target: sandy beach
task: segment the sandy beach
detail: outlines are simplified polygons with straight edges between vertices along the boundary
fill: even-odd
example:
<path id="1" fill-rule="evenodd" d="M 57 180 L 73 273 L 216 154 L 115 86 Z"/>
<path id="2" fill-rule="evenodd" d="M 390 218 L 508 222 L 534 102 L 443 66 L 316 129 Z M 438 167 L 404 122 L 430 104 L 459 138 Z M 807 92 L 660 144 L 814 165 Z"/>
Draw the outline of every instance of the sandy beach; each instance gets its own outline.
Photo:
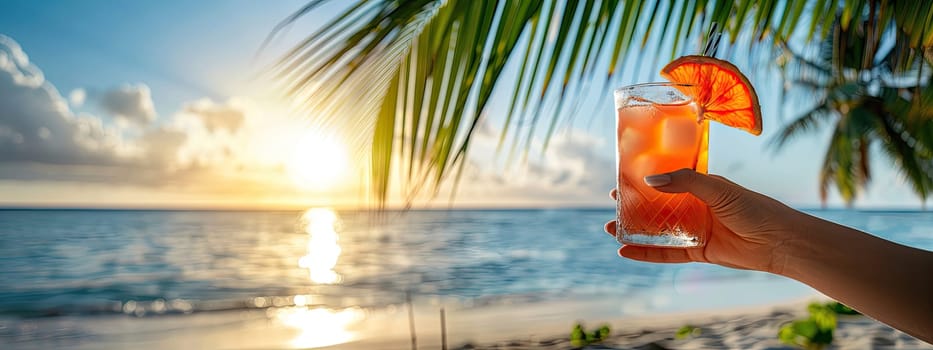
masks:
<path id="1" fill-rule="evenodd" d="M 375 310 L 352 308 L 337 310 L 314 306 L 294 306 L 259 310 L 215 312 L 189 315 L 69 317 L 52 317 L 13 322 L 0 320 L 0 339 L 5 339 L 3 349 L 40 349 L 57 348 L 90 349 L 117 349 L 131 347 L 137 349 L 291 349 L 314 348 L 337 349 L 411 349 L 407 310 L 404 306 Z M 591 301 L 537 302 L 449 309 L 447 313 L 447 344 L 450 349 L 573 349 L 568 332 L 578 320 L 591 329 L 609 323 L 613 332 L 604 342 L 587 346 L 588 349 L 793 349 L 776 338 L 780 325 L 805 316 L 807 303 L 826 299 L 810 298 L 774 305 L 615 318 L 600 310 L 600 303 Z M 925 343 L 864 316 L 840 316 L 832 349 L 933 349 L 933 345 Z M 442 344 L 436 304 L 415 304 L 416 341 L 419 349 L 440 349 Z M 677 330 L 685 325 L 698 327 L 698 334 L 681 340 L 675 337 Z M 574 320 L 571 315 L 588 315 L 585 319 Z"/>
<path id="2" fill-rule="evenodd" d="M 790 304 L 768 308 L 703 313 L 684 315 L 668 315 L 661 317 L 650 317 L 612 322 L 614 333 L 605 341 L 583 347 L 587 349 L 650 349 L 654 350 L 669 349 L 794 349 L 794 347 L 781 343 L 776 336 L 781 325 L 805 316 L 805 304 Z M 933 349 L 932 345 L 919 340 L 865 316 L 840 316 L 833 343 L 827 349 Z M 575 348 L 566 335 L 556 335 L 550 338 L 530 339 L 517 339 L 493 343 L 460 345 L 454 349 L 570 349 Z M 682 325 L 691 325 L 699 329 L 699 334 L 678 340 L 675 334 Z"/>

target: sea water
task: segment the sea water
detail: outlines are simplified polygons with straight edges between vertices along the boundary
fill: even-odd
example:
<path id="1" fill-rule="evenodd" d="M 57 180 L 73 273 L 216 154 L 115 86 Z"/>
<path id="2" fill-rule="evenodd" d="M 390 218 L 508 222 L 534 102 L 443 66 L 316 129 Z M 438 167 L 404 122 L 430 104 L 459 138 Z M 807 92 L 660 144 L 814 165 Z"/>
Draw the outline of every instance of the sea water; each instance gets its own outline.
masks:
<path id="1" fill-rule="evenodd" d="M 166 315 L 193 315 L 234 310 L 252 310 L 300 305 L 371 310 L 402 305 L 407 298 L 462 308 L 583 298 L 603 300 L 614 314 L 629 315 L 773 303 L 815 294 L 809 287 L 781 277 L 758 272 L 736 270 L 705 264 L 649 264 L 618 258 L 616 240 L 603 232 L 603 225 L 615 215 L 612 209 L 506 210 L 430 210 L 388 214 L 377 218 L 364 212 L 317 209 L 305 211 L 146 211 L 124 210 L 1 210 L 0 220 L 0 344 L 29 344 L 33 337 L 62 336 L 40 331 L 24 333 L 20 326 L 27 320 L 50 318 L 123 317 L 125 322 Z M 898 243 L 933 250 L 933 215 L 929 212 L 906 212 L 809 211 L 815 215 L 867 231 Z"/>

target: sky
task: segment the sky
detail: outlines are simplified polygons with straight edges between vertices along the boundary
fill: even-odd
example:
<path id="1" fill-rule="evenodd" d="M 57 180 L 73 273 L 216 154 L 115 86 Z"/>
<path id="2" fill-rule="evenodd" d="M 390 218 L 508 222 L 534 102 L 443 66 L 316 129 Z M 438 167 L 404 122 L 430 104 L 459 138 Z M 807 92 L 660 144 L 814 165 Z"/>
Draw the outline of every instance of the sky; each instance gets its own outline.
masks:
<path id="1" fill-rule="evenodd" d="M 313 117 L 296 113 L 262 73 L 265 64 L 340 11 L 339 1 L 306 15 L 257 56 L 262 41 L 277 23 L 303 5 L 305 1 L 153 1 L 147 2 L 6 0 L 0 3 L 0 206 L 143 208 L 301 208 L 326 205 L 352 208 L 366 203 L 362 163 L 339 139 L 338 134 L 310 123 Z M 558 131 L 546 152 L 535 149 L 528 164 L 503 167 L 503 156 L 494 151 L 507 109 L 503 98 L 493 99 L 486 112 L 487 118 L 478 133 L 454 207 L 613 207 L 606 193 L 614 186 L 613 105 L 605 93 L 583 99 L 587 106 L 606 114 L 579 117 Z M 817 178 L 829 130 L 815 133 L 775 152 L 768 142 L 780 125 L 799 113 L 798 106 L 779 107 L 779 81 L 751 79 L 761 98 L 765 132 L 758 137 L 717 125 L 711 127 L 710 171 L 798 207 L 819 207 Z M 877 160 L 872 184 L 854 205 L 858 208 L 919 208 L 921 203 L 883 158 Z M 659 81 L 658 75 L 623 76 L 623 83 Z M 422 205 L 448 207 L 446 195 Z M 834 208 L 844 204 L 834 192 L 827 203 Z"/>

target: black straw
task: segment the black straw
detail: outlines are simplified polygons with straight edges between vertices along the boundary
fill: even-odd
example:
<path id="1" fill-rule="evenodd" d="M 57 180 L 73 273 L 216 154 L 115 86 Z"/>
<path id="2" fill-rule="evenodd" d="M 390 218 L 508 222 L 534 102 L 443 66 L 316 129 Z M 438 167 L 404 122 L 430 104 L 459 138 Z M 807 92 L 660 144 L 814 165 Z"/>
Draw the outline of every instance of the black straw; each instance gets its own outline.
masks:
<path id="1" fill-rule="evenodd" d="M 705 56 L 714 57 L 716 53 L 720 39 L 721 35 L 721 31 L 717 22 L 713 22 L 711 26 L 710 30 L 707 36 L 705 47 L 702 54 Z"/>

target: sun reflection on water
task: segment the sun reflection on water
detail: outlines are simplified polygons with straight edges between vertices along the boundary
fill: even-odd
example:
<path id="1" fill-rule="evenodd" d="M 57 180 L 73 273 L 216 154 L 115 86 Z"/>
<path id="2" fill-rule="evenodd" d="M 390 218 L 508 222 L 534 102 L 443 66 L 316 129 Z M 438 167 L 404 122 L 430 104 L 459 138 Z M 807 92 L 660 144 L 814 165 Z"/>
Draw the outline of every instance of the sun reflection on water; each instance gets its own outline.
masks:
<path id="1" fill-rule="evenodd" d="M 300 334 L 291 340 L 291 345 L 296 348 L 310 348 L 330 346 L 344 343 L 354 340 L 356 335 L 347 328 L 365 317 L 363 310 L 357 307 L 353 307 L 340 310 L 333 310 L 325 308 L 318 308 L 310 309 L 303 307 L 278 308 L 275 312 L 275 316 L 285 325 L 299 330 Z"/>
<path id="2" fill-rule="evenodd" d="M 294 306 L 270 309 L 274 317 L 287 326 L 301 331 L 291 342 L 291 346 L 298 348 L 311 348 L 331 346 L 348 342 L 356 338 L 355 333 L 349 330 L 350 326 L 364 319 L 364 311 L 358 307 L 352 307 L 339 310 L 319 307 L 309 308 L 314 302 L 311 295 L 296 295 L 290 299 Z M 341 277 L 334 269 L 341 253 L 341 248 L 338 243 L 338 232 L 339 220 L 335 211 L 328 208 L 312 208 L 303 213 L 301 223 L 308 237 L 306 254 L 298 260 L 298 267 L 308 270 L 310 281 L 320 284 L 333 284 L 341 282 Z M 267 301 L 263 297 L 256 305 L 268 305 Z"/>
<path id="3" fill-rule="evenodd" d="M 313 208 L 306 211 L 301 218 L 309 237 L 307 248 L 307 254 L 299 259 L 298 263 L 299 267 L 308 269 L 311 281 L 320 284 L 334 284 L 340 282 L 341 276 L 334 271 L 337 262 L 341 252 L 341 248 L 338 244 L 338 235 L 336 230 L 338 222 L 338 217 L 332 209 L 326 208 Z"/>

